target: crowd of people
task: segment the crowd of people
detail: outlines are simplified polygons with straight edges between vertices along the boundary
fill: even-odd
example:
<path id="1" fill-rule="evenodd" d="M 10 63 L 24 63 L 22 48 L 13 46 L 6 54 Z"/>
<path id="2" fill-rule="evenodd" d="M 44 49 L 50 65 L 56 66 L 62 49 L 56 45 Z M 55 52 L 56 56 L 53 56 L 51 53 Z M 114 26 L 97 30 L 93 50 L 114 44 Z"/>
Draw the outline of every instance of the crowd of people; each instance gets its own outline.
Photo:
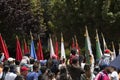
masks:
<path id="1" fill-rule="evenodd" d="M 85 63 L 84 62 L 84 56 L 77 54 L 77 50 L 73 49 L 72 48 L 71 53 L 69 59 L 67 60 L 63 58 L 64 59 L 59 59 L 55 56 L 51 56 L 53 57 L 47 60 L 42 60 L 38 61 L 30 57 L 30 54 L 25 54 L 22 59 L 21 61 L 17 61 L 13 58 L 11 57 L 7 59 L 9 60 L 1 61 L 3 60 L 2 53 L 0 56 L 1 56 L 0 63 L 0 80 L 120 80 L 119 73 L 117 69 L 113 66 L 110 66 L 109 63 L 111 55 L 109 51 L 106 51 L 101 59 L 96 63 L 94 68 L 94 72 L 91 72 L 91 64 Z"/>

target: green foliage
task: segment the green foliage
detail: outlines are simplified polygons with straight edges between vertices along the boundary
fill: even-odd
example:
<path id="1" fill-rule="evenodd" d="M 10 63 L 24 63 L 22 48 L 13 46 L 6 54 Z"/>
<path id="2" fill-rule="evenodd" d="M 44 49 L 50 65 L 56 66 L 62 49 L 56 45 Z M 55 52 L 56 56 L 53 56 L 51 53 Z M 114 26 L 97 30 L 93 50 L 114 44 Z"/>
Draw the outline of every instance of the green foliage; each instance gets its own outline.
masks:
<path id="1" fill-rule="evenodd" d="M 0 0 L 0 32 L 2 33 L 6 40 L 6 43 L 11 42 L 10 44 L 13 44 L 15 39 L 15 35 L 17 34 L 20 35 L 20 38 L 23 38 L 23 36 L 27 38 L 30 38 L 29 33 L 30 29 L 37 40 L 37 35 L 39 34 L 43 35 L 46 31 L 47 36 L 50 33 L 57 35 L 58 39 L 60 39 L 60 33 L 63 32 L 65 38 L 64 42 L 69 44 L 66 46 L 70 46 L 71 40 L 69 39 L 75 35 L 78 37 L 78 41 L 82 48 L 84 45 L 84 37 L 83 37 L 85 30 L 84 26 L 87 25 L 90 33 L 92 43 L 94 43 L 94 39 L 95 31 L 96 27 L 101 32 L 105 33 L 105 36 L 107 36 L 109 44 L 111 40 L 114 41 L 120 41 L 120 39 L 119 37 L 118 39 L 120 27 L 119 29 L 120 23 L 120 0 Z M 115 35 L 113 34 L 114 32 L 115 34 Z"/>

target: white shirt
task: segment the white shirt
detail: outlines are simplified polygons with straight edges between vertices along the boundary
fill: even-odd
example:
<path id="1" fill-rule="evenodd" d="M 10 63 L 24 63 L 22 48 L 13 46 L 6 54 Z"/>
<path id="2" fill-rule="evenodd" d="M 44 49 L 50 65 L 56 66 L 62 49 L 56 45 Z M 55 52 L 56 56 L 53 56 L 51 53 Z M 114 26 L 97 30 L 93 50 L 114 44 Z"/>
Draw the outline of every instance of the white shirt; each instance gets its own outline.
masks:
<path id="1" fill-rule="evenodd" d="M 111 74 L 112 80 L 119 80 L 119 77 L 117 72 L 115 71 L 114 70 Z"/>
<path id="2" fill-rule="evenodd" d="M 15 80 L 15 79 L 17 76 L 18 75 L 11 72 L 8 72 L 5 77 L 5 80 Z"/>
<path id="3" fill-rule="evenodd" d="M 28 57 L 27 56 L 23 56 L 23 57 L 20 64 L 28 64 L 29 60 L 30 61 Z"/>

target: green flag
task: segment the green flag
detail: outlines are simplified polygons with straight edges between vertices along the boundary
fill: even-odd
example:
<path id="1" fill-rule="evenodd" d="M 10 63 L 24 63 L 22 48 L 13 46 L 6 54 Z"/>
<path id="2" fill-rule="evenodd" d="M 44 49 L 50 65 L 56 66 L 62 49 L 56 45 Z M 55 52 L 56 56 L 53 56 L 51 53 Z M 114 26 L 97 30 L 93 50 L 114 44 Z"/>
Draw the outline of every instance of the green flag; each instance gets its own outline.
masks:
<path id="1" fill-rule="evenodd" d="M 86 63 L 87 63 L 91 65 L 91 73 L 95 72 L 94 71 L 94 55 L 92 54 L 92 50 L 90 38 L 88 32 L 87 27 L 86 27 L 85 40 L 85 49 L 86 59 Z M 93 80 L 93 75 L 91 75 L 91 80 Z"/>
<path id="2" fill-rule="evenodd" d="M 97 30 L 96 31 L 96 60 L 99 60 L 101 57 L 102 56 L 102 52 L 100 44 L 99 38 Z"/>

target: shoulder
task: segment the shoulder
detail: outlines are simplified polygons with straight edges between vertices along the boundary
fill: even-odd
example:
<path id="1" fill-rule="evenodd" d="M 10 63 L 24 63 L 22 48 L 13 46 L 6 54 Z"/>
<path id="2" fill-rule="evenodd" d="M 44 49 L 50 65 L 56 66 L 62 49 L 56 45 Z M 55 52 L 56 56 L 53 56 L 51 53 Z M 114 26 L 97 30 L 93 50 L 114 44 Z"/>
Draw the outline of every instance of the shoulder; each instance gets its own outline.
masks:
<path id="1" fill-rule="evenodd" d="M 115 71 L 111 73 L 111 77 L 118 76 L 118 73 Z"/>

